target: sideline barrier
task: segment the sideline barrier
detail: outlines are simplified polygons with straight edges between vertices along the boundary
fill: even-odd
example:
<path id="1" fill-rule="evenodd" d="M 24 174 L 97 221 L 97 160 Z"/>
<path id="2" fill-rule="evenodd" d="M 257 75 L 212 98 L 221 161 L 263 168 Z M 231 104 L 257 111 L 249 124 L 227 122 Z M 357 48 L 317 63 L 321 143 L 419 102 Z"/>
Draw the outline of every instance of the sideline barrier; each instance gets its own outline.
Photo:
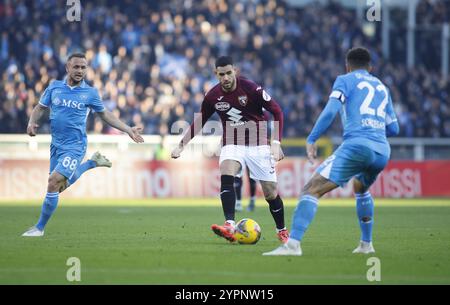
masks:
<path id="1" fill-rule="evenodd" d="M 82 178 L 61 195 L 67 198 L 148 198 L 193 197 L 217 197 L 220 189 L 220 175 L 217 159 L 201 160 L 196 162 L 179 160 L 169 161 L 128 161 L 122 160 L 113 160 L 113 167 L 109 169 L 105 168 L 97 168 L 85 173 Z M 403 198 L 430 197 L 435 196 L 450 197 L 450 161 L 425 161 L 421 162 L 405 161 L 390 161 L 389 165 L 370 189 L 374 197 Z M 41 199 L 45 194 L 48 175 L 48 161 L 40 160 L 8 160 L 2 159 L 0 163 L 0 199 Z M 298 197 L 302 187 L 307 181 L 318 164 L 312 166 L 303 158 L 288 158 L 278 164 L 277 169 L 280 195 L 285 198 Z M 338 189 L 327 195 L 327 197 L 345 198 L 353 196 L 351 183 L 344 188 Z M 243 185 L 246 193 L 247 186 Z"/>

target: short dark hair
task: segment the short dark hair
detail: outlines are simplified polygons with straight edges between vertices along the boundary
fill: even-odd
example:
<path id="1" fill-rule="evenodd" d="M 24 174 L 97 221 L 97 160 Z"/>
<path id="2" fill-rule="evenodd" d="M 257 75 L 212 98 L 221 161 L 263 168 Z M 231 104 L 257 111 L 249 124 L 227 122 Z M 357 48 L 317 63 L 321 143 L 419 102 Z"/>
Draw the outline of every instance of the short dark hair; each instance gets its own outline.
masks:
<path id="1" fill-rule="evenodd" d="M 86 55 L 83 53 L 73 53 L 68 57 L 67 61 L 69 61 L 73 58 L 75 57 L 78 58 L 82 58 L 86 59 Z"/>
<path id="2" fill-rule="evenodd" d="M 356 47 L 351 49 L 347 52 L 346 59 L 347 63 L 354 68 L 367 68 L 370 66 L 371 58 L 370 53 L 367 48 L 360 47 Z"/>
<path id="3" fill-rule="evenodd" d="M 215 67 L 223 67 L 229 65 L 233 65 L 233 61 L 231 57 L 229 56 L 222 56 L 218 58 L 217 58 L 215 62 Z"/>

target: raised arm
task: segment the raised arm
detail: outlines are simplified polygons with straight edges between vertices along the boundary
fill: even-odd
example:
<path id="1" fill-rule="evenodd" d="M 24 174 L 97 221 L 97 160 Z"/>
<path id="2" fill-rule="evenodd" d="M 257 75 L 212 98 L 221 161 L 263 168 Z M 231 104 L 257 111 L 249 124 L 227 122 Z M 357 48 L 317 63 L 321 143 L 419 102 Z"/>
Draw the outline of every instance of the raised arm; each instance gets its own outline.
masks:
<path id="1" fill-rule="evenodd" d="M 315 143 L 330 126 L 334 120 L 342 105 L 340 101 L 334 98 L 331 98 L 324 109 L 321 113 L 312 130 L 310 134 L 307 139 L 307 143 L 311 144 Z"/>
<path id="2" fill-rule="evenodd" d="M 266 93 L 263 90 L 262 96 L 264 103 L 264 108 L 273 115 L 274 119 L 274 130 L 272 134 L 271 148 L 271 152 L 276 161 L 281 161 L 284 157 L 284 153 L 281 147 L 281 142 L 282 138 L 284 121 L 283 112 L 279 104 Z"/>
<path id="3" fill-rule="evenodd" d="M 320 115 L 307 139 L 306 149 L 307 151 L 307 156 L 310 162 L 313 163 L 313 161 L 316 157 L 317 153 L 317 146 L 314 144 L 330 126 L 334 120 L 342 105 L 341 101 L 337 98 L 331 97 L 326 106 Z"/>
<path id="4" fill-rule="evenodd" d="M 142 129 L 141 127 L 131 127 L 124 123 L 118 118 L 111 113 L 111 112 L 106 109 L 105 110 L 101 112 L 97 112 L 98 116 L 106 123 L 112 127 L 113 127 L 128 134 L 133 141 L 137 143 L 143 143 L 144 141 L 141 135 Z"/>
<path id="5" fill-rule="evenodd" d="M 306 148 L 308 159 L 312 165 L 317 155 L 317 147 L 315 143 L 331 125 L 340 109 L 345 104 L 346 98 L 348 94 L 347 86 L 343 76 L 338 76 L 334 82 L 332 91 L 329 97 L 328 103 L 320 115 L 315 124 L 310 134 L 307 139 Z"/>
<path id="6" fill-rule="evenodd" d="M 144 141 L 141 135 L 142 129 L 141 127 L 131 127 L 124 123 L 112 113 L 104 107 L 103 103 L 97 90 L 93 90 L 92 93 L 90 106 L 93 111 L 95 111 L 102 120 L 109 125 L 123 132 L 127 133 L 134 142 L 139 143 L 143 143 Z"/>
<path id="7" fill-rule="evenodd" d="M 265 102 L 264 107 L 267 111 L 273 115 L 274 128 L 273 137 L 273 141 L 277 142 L 281 142 L 282 138 L 284 121 L 283 111 L 282 110 L 278 103 L 273 99 L 271 99 L 270 102 Z"/>
<path id="8" fill-rule="evenodd" d="M 179 157 L 184 148 L 196 134 L 198 134 L 207 121 L 213 114 L 215 110 L 207 101 L 205 97 L 202 103 L 201 108 L 201 115 L 197 115 L 194 117 L 194 121 L 184 135 L 178 146 L 174 148 L 170 156 L 175 159 Z"/>

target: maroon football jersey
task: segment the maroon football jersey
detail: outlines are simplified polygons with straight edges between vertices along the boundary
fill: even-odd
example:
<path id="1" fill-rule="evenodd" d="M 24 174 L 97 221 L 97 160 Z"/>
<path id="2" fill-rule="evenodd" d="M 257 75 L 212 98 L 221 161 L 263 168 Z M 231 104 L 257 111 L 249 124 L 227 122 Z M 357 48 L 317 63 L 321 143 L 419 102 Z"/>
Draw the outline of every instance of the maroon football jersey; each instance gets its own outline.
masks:
<path id="1" fill-rule="evenodd" d="M 222 141 L 224 145 L 234 144 L 235 145 L 268 145 L 268 124 L 267 115 L 264 115 L 264 109 L 273 114 L 276 128 L 278 131 L 275 138 L 281 140 L 283 121 L 283 114 L 279 105 L 262 87 L 247 79 L 241 77 L 237 77 L 237 85 L 235 90 L 231 92 L 225 92 L 220 85 L 220 83 L 215 86 L 206 94 L 201 107 L 202 122 L 201 126 L 203 127 L 207 120 L 217 111 L 222 123 L 223 133 Z M 191 125 L 191 139 L 199 130 L 199 126 Z M 190 140 L 185 137 L 182 143 L 187 144 L 186 140 Z"/>

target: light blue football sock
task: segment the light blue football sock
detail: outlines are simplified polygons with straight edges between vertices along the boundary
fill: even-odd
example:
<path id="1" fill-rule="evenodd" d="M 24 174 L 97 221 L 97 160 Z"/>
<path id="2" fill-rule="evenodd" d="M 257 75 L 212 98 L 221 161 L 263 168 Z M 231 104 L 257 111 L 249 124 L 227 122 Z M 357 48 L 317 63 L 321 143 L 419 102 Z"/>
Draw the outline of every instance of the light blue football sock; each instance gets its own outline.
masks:
<path id="1" fill-rule="evenodd" d="M 372 240 L 373 217 L 374 213 L 374 204 L 373 199 L 370 193 L 371 192 L 367 192 L 363 194 L 355 194 L 356 200 L 356 208 L 358 220 L 360 226 L 361 232 L 361 240 L 367 242 L 371 242 Z"/>
<path id="2" fill-rule="evenodd" d="M 51 193 L 49 191 L 46 196 L 43 203 L 40 218 L 37 224 L 36 225 L 37 228 L 42 231 L 46 225 L 51 216 L 55 210 L 57 206 L 59 197 L 59 193 L 55 192 Z"/>
<path id="3" fill-rule="evenodd" d="M 310 195 L 305 195 L 301 197 L 301 198 L 294 212 L 293 221 L 290 235 L 290 239 L 301 241 L 303 236 L 313 219 L 317 211 L 318 199 Z"/>
<path id="4" fill-rule="evenodd" d="M 69 185 L 71 185 L 75 183 L 81 176 L 82 174 L 88 170 L 96 167 L 97 165 L 95 161 L 91 160 L 87 160 L 87 161 L 81 164 L 80 165 L 76 170 L 74 174 L 68 180 Z"/>

